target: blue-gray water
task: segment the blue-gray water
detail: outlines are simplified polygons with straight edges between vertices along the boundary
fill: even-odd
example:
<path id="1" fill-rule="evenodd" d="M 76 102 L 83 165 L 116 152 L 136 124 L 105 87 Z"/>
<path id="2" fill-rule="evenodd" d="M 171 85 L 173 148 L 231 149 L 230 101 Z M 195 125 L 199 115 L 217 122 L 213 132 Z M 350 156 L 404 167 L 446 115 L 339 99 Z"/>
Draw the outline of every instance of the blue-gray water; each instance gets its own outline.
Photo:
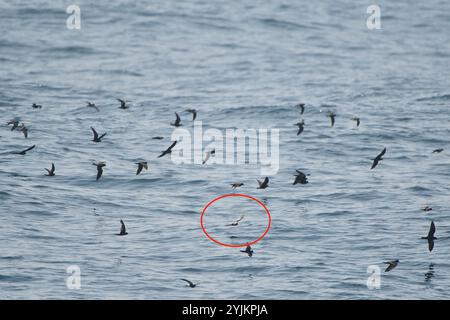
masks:
<path id="1" fill-rule="evenodd" d="M 66 25 L 68 1 L 0 1 L 0 120 L 2 124 L 0 135 L 0 297 L 4 299 L 60 298 L 193 299 L 378 299 L 383 298 L 450 299 L 450 223 L 449 219 L 450 135 L 450 5 L 448 1 L 380 1 L 382 29 L 369 31 L 366 26 L 368 1 L 142 1 L 118 0 L 101 2 L 77 1 L 81 9 L 81 30 L 68 30 Z M 280 128 L 280 169 L 266 190 L 257 190 L 256 179 L 263 178 L 256 166 L 174 165 L 168 157 L 157 159 L 159 152 L 169 146 L 175 110 L 181 114 L 184 127 L 191 128 L 190 116 L 181 111 L 194 107 L 206 128 Z M 259 198 L 269 207 L 273 221 L 267 237 L 253 247 L 255 252 L 251 259 L 237 249 L 220 247 L 207 239 L 199 226 L 201 208 L 215 197 L 233 191 L 228 184 L 243 181 L 245 185 L 236 191 Z M 67 266 L 78 265 L 81 269 L 81 290 L 70 290 L 66 288 Z M 369 290 L 366 284 L 370 264 L 382 267 L 381 289 Z M 18 131 L 11 132 L 5 123 L 16 116 L 30 128 L 28 140 Z M 424 239 L 432 219 L 437 227 L 435 249 L 429 253 Z M 308 185 L 292 185 L 295 168 L 311 174 Z M 96 183 L 93 160 L 107 160 L 104 176 Z M 108 134 L 100 144 L 91 143 L 90 125 Z M 386 146 L 386 157 L 376 169 L 370 171 L 371 160 Z M 148 159 L 149 170 L 136 177 L 134 161 Z M 398 267 L 385 274 L 383 260 L 400 259 Z M 130 100 L 130 110 L 119 110 L 115 96 Z M 117 238 L 121 218 L 125 221 L 130 235 Z M 297 137 L 294 122 L 305 119 L 305 131 Z M 9 153 L 35 144 L 36 148 L 24 156 Z M 334 129 L 325 114 L 329 109 L 337 113 Z M 56 166 L 56 177 L 43 176 L 53 161 Z M 191 290 L 179 278 L 187 278 L 201 285 Z M 308 104 L 302 118 L 294 105 L 301 102 Z M 101 112 L 84 107 L 87 99 L 96 103 Z M 356 130 L 352 117 L 360 116 L 362 125 Z M 44 105 L 40 111 L 31 108 L 32 102 Z M 425 204 L 434 208 L 429 213 L 420 210 Z M 229 219 L 240 217 L 239 205 Z M 435 148 L 445 148 L 441 154 L 430 154 Z M 152 140 L 152 136 L 163 136 L 164 140 Z"/>

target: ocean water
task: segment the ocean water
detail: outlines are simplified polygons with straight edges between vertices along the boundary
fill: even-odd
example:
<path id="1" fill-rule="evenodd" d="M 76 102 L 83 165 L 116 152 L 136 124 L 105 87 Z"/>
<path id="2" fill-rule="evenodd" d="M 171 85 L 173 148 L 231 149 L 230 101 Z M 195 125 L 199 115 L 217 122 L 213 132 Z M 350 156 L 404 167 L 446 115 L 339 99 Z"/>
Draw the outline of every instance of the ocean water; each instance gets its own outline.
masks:
<path id="1" fill-rule="evenodd" d="M 450 185 L 450 3 L 444 0 L 415 3 L 408 1 L 377 1 L 381 8 L 381 30 L 369 30 L 366 25 L 368 1 L 169 1 L 76 1 L 81 10 L 81 30 L 70 30 L 66 25 L 68 1 L 1 1 L 0 6 L 0 255 L 0 299 L 450 299 Z M 156 157 L 170 145 L 175 111 L 180 114 L 184 129 L 192 129 L 191 115 L 182 110 L 195 108 L 204 128 L 279 129 L 279 168 L 266 189 L 258 189 L 256 179 L 263 179 L 259 165 L 176 164 L 168 157 Z M 218 196 L 236 192 L 256 197 L 270 210 L 272 222 L 268 235 L 252 246 L 254 253 L 250 258 L 238 248 L 223 247 L 207 239 L 199 223 L 203 207 Z M 236 243 L 258 237 L 267 224 L 267 215 L 255 201 L 223 199 L 204 217 L 220 240 Z M 81 289 L 67 288 L 68 267 L 76 265 L 81 270 Z M 367 288 L 368 266 L 381 267 L 380 289 Z M 28 140 L 5 124 L 16 117 L 29 128 Z M 431 254 L 424 239 L 432 220 L 436 225 L 436 244 Z M 296 168 L 310 174 L 307 185 L 292 185 Z M 102 179 L 95 181 L 94 159 L 107 161 Z M 371 160 L 386 146 L 385 159 L 372 171 Z M 107 134 L 101 143 L 92 142 L 91 126 Z M 383 260 L 400 259 L 397 268 L 385 274 Z M 136 177 L 136 161 L 147 160 L 150 168 Z M 125 221 L 129 235 L 118 238 L 121 218 Z M 129 100 L 129 110 L 120 110 L 116 97 Z M 297 137 L 295 123 L 304 118 L 305 131 Z M 57 167 L 55 177 L 43 176 L 53 161 Z M 33 145 L 37 147 L 24 156 L 11 153 Z M 331 127 L 326 111 L 337 113 L 335 127 Z M 195 288 L 188 288 L 181 278 L 201 283 Z M 245 215 L 236 228 L 223 225 Z M 86 100 L 95 102 L 101 112 L 85 107 Z M 303 116 L 295 106 L 302 101 L 307 104 Z M 237 181 L 245 184 L 234 191 L 229 185 Z M 361 117 L 359 129 L 349 118 Z M 429 212 L 420 211 L 426 204 L 434 209 Z M 42 109 L 34 110 L 31 103 L 42 104 Z M 445 148 L 441 154 L 431 154 L 436 148 Z"/>

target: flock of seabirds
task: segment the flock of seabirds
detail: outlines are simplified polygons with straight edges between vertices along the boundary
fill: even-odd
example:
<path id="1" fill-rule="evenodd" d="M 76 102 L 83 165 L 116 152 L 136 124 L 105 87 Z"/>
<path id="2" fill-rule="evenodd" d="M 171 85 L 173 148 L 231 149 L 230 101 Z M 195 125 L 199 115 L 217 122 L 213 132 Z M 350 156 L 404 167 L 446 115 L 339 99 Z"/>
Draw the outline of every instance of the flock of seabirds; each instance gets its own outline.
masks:
<path id="1" fill-rule="evenodd" d="M 7 122 L 7 126 L 11 126 L 11 131 L 21 131 L 25 138 L 28 138 L 28 128 L 16 118 Z M 435 237 L 436 227 L 432 220 L 427 236 L 420 238 L 427 240 L 430 253 L 433 250 Z M 306 174 L 297 169 L 293 184 L 307 184 L 309 174 Z M 382 160 L 387 151 L 386 146 L 372 161 L 371 170 L 376 168 Z M 95 161 L 93 164 L 97 169 L 96 181 L 102 177 L 103 169 L 106 165 L 106 161 Z M 101 143 L 103 138 L 108 134 L 106 133 L 99 134 L 92 126 L 91 128 L 93 135 L 93 143 Z M 398 264 L 399 259 L 382 262 L 388 265 L 384 272 L 392 271 Z M 139 175 L 143 169 L 148 170 L 148 163 L 145 161 L 136 162 L 137 168 L 136 175 Z M 269 185 L 269 177 L 265 177 L 263 181 L 257 180 L 258 184 L 257 189 L 266 189 Z M 166 150 L 162 151 L 158 158 L 171 154 L 172 150 L 177 143 L 175 140 Z M 120 220 L 121 225 L 120 232 L 115 235 L 122 236 L 128 235 L 124 220 Z M 10 152 L 13 154 L 24 155 L 28 152 L 34 149 L 37 145 L 33 145 L 24 150 Z M 332 128 L 335 123 L 336 113 L 329 111 L 325 115 L 330 118 L 330 124 Z M 181 119 L 178 113 L 175 112 L 176 120 L 169 125 L 176 127 L 182 126 Z M 294 125 L 298 127 L 297 136 L 301 134 L 304 130 L 305 122 L 302 120 Z M 124 99 L 115 98 L 120 104 L 119 109 L 127 109 L 130 107 Z M 48 173 L 44 175 L 51 177 L 56 175 L 55 172 L 56 168 L 53 162 L 50 169 L 45 169 Z M 203 165 L 207 162 L 211 156 L 215 154 L 215 149 L 207 151 L 203 160 Z M 239 250 L 252 258 L 254 252 L 251 246 L 247 245 L 245 250 Z M 197 109 L 185 109 L 184 112 L 192 114 L 192 121 L 195 121 L 197 114 Z M 300 115 L 304 114 L 306 103 L 299 103 L 294 107 L 299 108 Z M 244 215 L 226 226 L 238 226 L 240 221 L 244 220 Z M 97 112 L 100 111 L 96 104 L 88 101 L 86 107 L 95 109 Z M 187 279 L 180 279 L 186 282 L 189 287 L 194 288 L 198 285 Z M 360 126 L 360 118 L 354 117 L 350 119 L 355 121 L 356 128 Z M 234 183 L 230 186 L 235 189 L 244 185 L 244 183 Z M 32 103 L 32 109 L 42 109 L 42 105 Z M 440 148 L 432 151 L 432 153 L 441 153 L 444 149 Z M 433 209 L 426 205 L 422 210 L 427 212 Z M 163 139 L 163 137 L 156 136 L 152 139 Z"/>

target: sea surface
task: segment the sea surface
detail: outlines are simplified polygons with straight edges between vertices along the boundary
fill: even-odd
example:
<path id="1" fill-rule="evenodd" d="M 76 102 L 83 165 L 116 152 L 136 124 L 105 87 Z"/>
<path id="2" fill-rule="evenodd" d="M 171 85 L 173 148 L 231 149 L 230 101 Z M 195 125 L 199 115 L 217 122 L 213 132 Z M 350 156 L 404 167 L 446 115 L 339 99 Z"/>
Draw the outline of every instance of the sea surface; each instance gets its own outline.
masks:
<path id="1" fill-rule="evenodd" d="M 133 0 L 77 1 L 81 15 L 81 30 L 67 28 L 69 1 L 0 1 L 0 299 L 450 299 L 450 1 L 377 1 L 381 9 L 381 29 L 368 30 L 366 23 L 370 1 L 274 1 L 137 1 Z M 192 130 L 192 115 L 183 110 L 195 107 L 204 129 L 279 129 L 279 170 L 270 176 L 269 188 L 259 190 L 257 180 L 265 179 L 259 164 L 174 164 L 170 156 L 156 157 L 172 143 L 174 112 L 179 113 L 184 129 Z M 265 238 L 253 245 L 253 257 L 239 251 L 244 248 L 223 247 L 207 238 L 199 224 L 203 207 L 218 196 L 232 193 L 246 194 L 261 201 L 271 213 L 271 227 Z M 269 218 L 260 204 L 245 197 L 221 198 L 205 214 L 205 227 L 220 240 L 232 243 L 248 242 L 262 234 Z M 70 267 L 77 266 L 81 273 L 81 289 L 67 288 Z M 380 268 L 380 288 L 368 289 L 368 268 Z M 432 220 L 437 225 L 435 249 L 430 253 L 425 239 Z M 5 124 L 16 117 L 29 128 L 28 138 Z M 309 183 L 293 185 L 296 168 L 308 174 Z M 369 170 L 373 159 L 386 146 L 386 156 L 375 169 Z M 106 161 L 103 175 L 97 182 L 94 161 Z M 91 126 L 101 133 L 108 132 L 101 143 L 92 142 Z M 401 260 L 395 269 L 386 274 L 384 260 Z M 136 161 L 148 161 L 149 168 L 136 176 Z M 121 219 L 126 223 L 128 236 L 118 237 Z M 296 121 L 305 120 L 305 131 L 297 137 Z M 43 175 L 53 162 L 57 168 L 54 178 Z M 126 99 L 131 107 L 122 111 L 116 98 Z M 336 124 L 331 127 L 327 111 L 336 113 Z M 12 153 L 36 145 L 26 156 Z M 189 289 L 181 277 L 200 284 Z M 224 226 L 244 215 L 237 227 Z M 86 107 L 86 101 L 93 101 L 101 111 Z M 245 183 L 234 191 L 229 184 L 239 182 Z M 306 103 L 304 115 L 295 106 Z M 434 209 L 426 213 L 420 209 L 428 205 Z M 351 117 L 361 118 L 358 128 Z M 431 152 L 444 147 L 442 154 Z M 32 103 L 43 106 L 33 110 Z"/>

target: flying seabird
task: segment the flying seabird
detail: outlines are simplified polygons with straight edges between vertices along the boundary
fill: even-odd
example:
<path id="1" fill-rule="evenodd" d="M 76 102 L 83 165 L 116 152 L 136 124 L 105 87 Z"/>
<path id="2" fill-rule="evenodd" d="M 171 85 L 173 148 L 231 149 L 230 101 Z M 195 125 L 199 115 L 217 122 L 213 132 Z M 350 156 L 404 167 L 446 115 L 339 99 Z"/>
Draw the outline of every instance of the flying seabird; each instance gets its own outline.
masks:
<path id="1" fill-rule="evenodd" d="M 94 162 L 93 165 L 95 165 L 97 168 L 97 175 L 96 180 L 99 180 L 102 175 L 103 171 L 103 167 L 106 166 L 106 162 L 102 161 L 97 161 L 99 162 Z"/>
<path id="2" fill-rule="evenodd" d="M 154 136 L 156 137 L 152 137 L 152 139 L 159 140 L 161 140 L 165 138 L 160 136 Z"/>
<path id="3" fill-rule="evenodd" d="M 383 158 L 382 158 L 386 152 L 386 148 L 385 147 L 379 155 L 377 155 L 377 157 L 373 159 L 373 163 L 371 169 L 373 169 L 378 165 L 379 161 L 383 160 Z"/>
<path id="4" fill-rule="evenodd" d="M 391 261 L 387 261 L 383 263 L 388 264 L 387 269 L 386 267 L 385 272 L 388 272 L 395 268 L 398 265 L 399 261 L 400 260 L 395 260 Z"/>
<path id="5" fill-rule="evenodd" d="M 360 123 L 360 118 L 358 117 L 354 117 L 352 118 L 351 119 L 351 120 L 356 121 L 356 126 L 359 127 Z"/>
<path id="6" fill-rule="evenodd" d="M 25 155 L 27 152 L 35 148 L 35 145 L 32 146 L 22 151 L 18 152 L 12 152 L 15 154 Z"/>
<path id="7" fill-rule="evenodd" d="M 253 253 L 253 251 L 250 245 L 247 245 L 246 249 L 244 250 L 239 250 L 242 252 L 247 253 L 249 257 L 252 257 Z"/>
<path id="8" fill-rule="evenodd" d="M 434 210 L 431 208 L 433 207 L 427 206 L 426 206 L 421 209 L 421 210 L 426 212 Z"/>
<path id="9" fill-rule="evenodd" d="M 226 225 L 229 226 L 238 226 L 239 222 L 244 218 L 244 215 L 242 215 L 238 220 L 234 221 L 230 224 Z"/>
<path id="10" fill-rule="evenodd" d="M 257 179 L 257 181 L 259 185 L 260 186 L 256 189 L 264 189 L 268 187 L 269 179 L 268 177 L 265 177 L 264 181 L 262 183 L 261 181 Z"/>
<path id="11" fill-rule="evenodd" d="M 175 122 L 171 123 L 171 125 L 177 127 L 182 126 L 180 117 L 179 116 L 177 112 L 175 112 L 176 118 Z"/>
<path id="12" fill-rule="evenodd" d="M 430 253 L 433 249 L 434 245 L 434 240 L 438 239 L 435 237 L 434 236 L 436 229 L 434 222 L 435 221 L 432 221 L 430 227 L 428 235 L 426 237 L 422 237 L 422 239 L 426 239 L 428 242 L 428 246 Z"/>
<path id="13" fill-rule="evenodd" d="M 231 187 L 234 189 L 237 189 L 235 188 L 240 187 L 244 185 L 244 183 L 234 183 L 230 185 L 232 186 Z"/>
<path id="14" fill-rule="evenodd" d="M 42 107 L 42 105 L 40 105 L 33 103 L 32 106 L 33 109 L 41 109 Z"/>
<path id="15" fill-rule="evenodd" d="M 128 234 L 128 232 L 126 232 L 126 228 L 124 223 L 123 220 L 120 220 L 121 225 L 121 229 L 119 234 L 116 235 L 123 236 L 124 236 Z"/>
<path id="16" fill-rule="evenodd" d="M 88 108 L 89 107 L 93 108 L 98 112 L 99 112 L 99 108 L 95 105 L 96 104 L 89 101 L 86 102 Z"/>
<path id="17" fill-rule="evenodd" d="M 135 163 L 138 165 L 138 169 L 137 170 L 136 175 L 139 175 L 143 169 L 144 167 L 146 171 L 147 169 L 148 171 L 148 165 L 146 161 L 143 161 Z"/>
<path id="18" fill-rule="evenodd" d="M 187 282 L 189 287 L 194 288 L 198 285 L 198 284 L 199 283 L 195 284 L 192 282 L 186 279 L 182 278 L 181 280 L 185 281 L 186 282 Z"/>
<path id="19" fill-rule="evenodd" d="M 204 159 L 202 163 L 203 164 L 204 164 L 209 160 L 210 156 L 215 154 L 215 149 L 210 150 L 212 151 L 207 151 Z"/>
<path id="20" fill-rule="evenodd" d="M 305 103 L 300 103 L 295 106 L 298 107 L 299 107 L 301 111 L 301 114 L 303 114 L 305 109 Z"/>
<path id="21" fill-rule="evenodd" d="M 14 131 L 19 125 L 19 121 L 15 119 L 11 120 L 6 124 L 8 125 L 12 125 L 11 130 L 12 131 Z"/>
<path id="22" fill-rule="evenodd" d="M 122 99 L 117 98 L 115 99 L 121 103 L 119 104 L 121 104 L 119 108 L 122 109 L 128 109 L 129 107 L 126 103 L 126 101 Z"/>
<path id="23" fill-rule="evenodd" d="M 293 184 L 294 185 L 299 183 L 302 184 L 307 184 L 308 182 L 308 178 L 306 177 L 310 175 L 308 174 L 306 175 L 302 172 L 298 170 L 296 170 L 297 174 L 293 175 L 295 176 L 295 180 Z"/>
<path id="24" fill-rule="evenodd" d="M 48 169 L 44 169 L 49 173 L 45 175 L 48 176 L 55 176 L 55 166 L 53 162 L 52 165 L 52 166 L 50 170 Z"/>
<path id="25" fill-rule="evenodd" d="M 158 158 L 162 157 L 167 154 L 170 154 L 172 152 L 172 148 L 176 145 L 177 141 L 176 141 L 174 142 L 173 142 L 171 146 L 160 154 L 158 157 Z"/>
<path id="26" fill-rule="evenodd" d="M 186 109 L 185 111 L 191 113 L 193 116 L 192 121 L 194 121 L 196 119 L 197 113 L 196 109 L 194 109 L 188 108 L 190 109 Z"/>
<path id="27" fill-rule="evenodd" d="M 302 121 L 295 124 L 297 127 L 298 125 L 298 129 L 297 136 L 301 134 L 303 132 L 304 128 L 304 120 L 302 120 Z"/>
<path id="28" fill-rule="evenodd" d="M 108 133 L 105 133 L 100 136 L 98 134 L 94 128 L 92 127 L 91 126 L 92 133 L 93 131 L 94 136 L 92 141 L 97 143 L 101 142 L 101 139 Z"/>
<path id="29" fill-rule="evenodd" d="M 334 126 L 336 114 L 330 111 L 328 111 L 327 114 L 328 117 L 330 117 L 331 123 L 331 127 L 333 127 Z"/>
<path id="30" fill-rule="evenodd" d="M 441 148 L 440 148 L 433 150 L 432 154 L 433 153 L 440 153 L 445 149 Z"/>

